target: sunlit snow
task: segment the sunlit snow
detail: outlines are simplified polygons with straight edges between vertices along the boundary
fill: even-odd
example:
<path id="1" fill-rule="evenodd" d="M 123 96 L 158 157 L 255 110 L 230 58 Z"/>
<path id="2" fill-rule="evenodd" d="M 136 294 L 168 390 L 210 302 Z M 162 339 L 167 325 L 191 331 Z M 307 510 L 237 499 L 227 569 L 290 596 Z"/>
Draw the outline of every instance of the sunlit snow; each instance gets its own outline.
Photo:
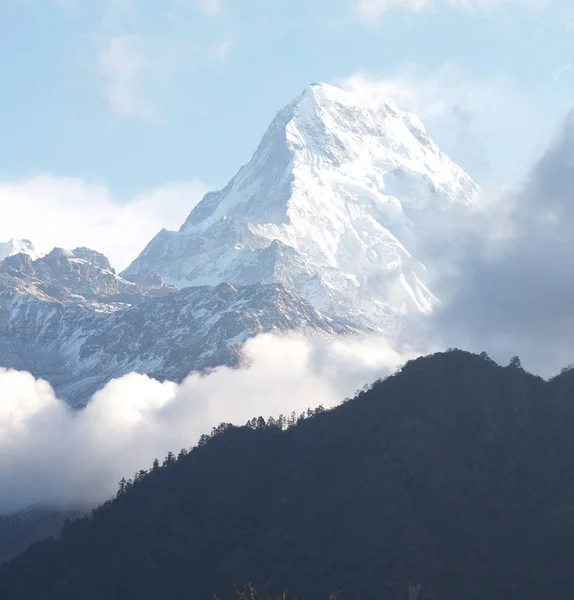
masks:
<path id="1" fill-rule="evenodd" d="M 323 84 L 313 84 L 277 115 L 248 165 L 221 191 L 208 194 L 191 213 L 180 232 L 161 231 L 125 273 L 129 278 L 158 272 L 169 284 L 184 287 L 231 281 L 241 284 L 282 282 L 326 314 L 378 329 L 391 329 L 399 317 L 412 311 L 430 314 L 438 301 L 425 284 L 424 256 L 419 253 L 421 235 L 435 235 L 439 228 L 428 227 L 431 220 L 439 226 L 441 216 L 456 207 L 473 206 L 479 199 L 479 187 L 432 142 L 417 117 L 385 103 L 374 104 L 354 94 Z"/>

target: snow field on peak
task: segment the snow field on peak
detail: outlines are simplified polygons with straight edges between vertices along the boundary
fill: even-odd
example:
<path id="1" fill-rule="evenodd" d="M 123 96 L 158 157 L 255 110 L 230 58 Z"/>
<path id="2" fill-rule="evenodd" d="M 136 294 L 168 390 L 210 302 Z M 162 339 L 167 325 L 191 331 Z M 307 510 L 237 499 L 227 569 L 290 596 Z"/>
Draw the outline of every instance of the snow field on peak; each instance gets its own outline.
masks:
<path id="1" fill-rule="evenodd" d="M 242 284 L 278 282 L 289 287 L 327 315 L 342 318 L 369 328 L 387 329 L 410 312 L 429 314 L 438 301 L 425 283 L 424 257 L 420 251 L 423 235 L 436 233 L 442 217 L 457 207 L 470 207 L 480 199 L 477 184 L 437 148 L 418 119 L 383 102 L 376 102 L 324 84 L 314 84 L 281 111 L 270 125 L 253 157 L 222 191 L 209 193 L 194 209 L 179 232 L 161 232 L 128 269 L 125 276 L 158 272 L 168 283 L 182 287 L 231 281 Z"/>

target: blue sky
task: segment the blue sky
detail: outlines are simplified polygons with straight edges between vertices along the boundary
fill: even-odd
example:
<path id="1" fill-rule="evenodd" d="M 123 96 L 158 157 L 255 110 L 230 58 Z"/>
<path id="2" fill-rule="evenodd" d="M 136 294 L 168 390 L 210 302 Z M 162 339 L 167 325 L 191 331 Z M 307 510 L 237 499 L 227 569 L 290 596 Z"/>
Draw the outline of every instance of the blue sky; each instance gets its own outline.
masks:
<path id="1" fill-rule="evenodd" d="M 516 182 L 552 137 L 570 107 L 574 93 L 574 11 L 570 0 L 232 0 L 6 0 L 0 3 L 0 107 L 2 139 L 0 146 L 0 202 L 15 214 L 0 227 L 0 237 L 38 237 L 37 227 L 29 223 L 30 210 L 51 209 L 54 217 L 98 202 L 117 219 L 121 207 L 152 206 L 148 227 L 175 226 L 208 187 L 222 186 L 249 158 L 274 114 L 313 80 L 364 88 L 366 92 L 386 95 L 401 107 L 416 111 L 439 146 L 485 187 Z M 70 221 L 41 243 L 70 242 L 66 227 L 87 234 Z"/>

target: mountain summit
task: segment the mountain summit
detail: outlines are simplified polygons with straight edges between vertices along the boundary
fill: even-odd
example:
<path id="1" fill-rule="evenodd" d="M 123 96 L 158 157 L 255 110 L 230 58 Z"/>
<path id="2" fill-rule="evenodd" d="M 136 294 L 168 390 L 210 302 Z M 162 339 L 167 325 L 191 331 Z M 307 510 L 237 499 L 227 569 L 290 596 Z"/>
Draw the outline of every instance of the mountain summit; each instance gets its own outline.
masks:
<path id="1" fill-rule="evenodd" d="M 222 191 L 208 193 L 194 209 L 178 232 L 161 231 L 122 275 L 140 283 L 151 282 L 158 274 L 168 283 L 181 287 L 217 284 L 225 280 L 242 285 L 258 283 L 280 283 L 308 300 L 315 308 L 332 317 L 343 318 L 367 328 L 391 329 L 400 317 L 411 312 L 431 313 L 436 299 L 424 283 L 424 258 L 418 255 L 417 238 L 430 219 L 455 207 L 475 204 L 480 196 L 478 186 L 431 141 L 419 119 L 384 102 L 376 102 L 325 84 L 312 84 L 294 101 L 280 111 L 268 129 L 250 162 L 244 166 Z"/>
<path id="2" fill-rule="evenodd" d="M 437 300 L 427 286 L 424 263 L 431 260 L 427 239 L 443 240 L 449 215 L 466 210 L 478 200 L 479 190 L 472 180 L 434 145 L 415 116 L 327 85 L 317 84 L 311 86 L 275 117 L 254 155 L 223 190 L 205 195 L 178 232 L 161 231 L 127 270 L 117 276 L 105 256 L 87 248 L 57 249 L 34 261 L 32 244 L 12 242 L 4 247 L 6 257 L 0 263 L 0 366 L 28 371 L 52 384 L 59 396 L 78 406 L 87 402 L 92 394 L 112 379 L 133 371 L 181 382 L 189 373 L 221 365 L 238 366 L 242 343 L 261 332 L 296 331 L 311 336 L 331 337 L 374 330 L 393 332 L 407 315 L 430 314 Z"/>

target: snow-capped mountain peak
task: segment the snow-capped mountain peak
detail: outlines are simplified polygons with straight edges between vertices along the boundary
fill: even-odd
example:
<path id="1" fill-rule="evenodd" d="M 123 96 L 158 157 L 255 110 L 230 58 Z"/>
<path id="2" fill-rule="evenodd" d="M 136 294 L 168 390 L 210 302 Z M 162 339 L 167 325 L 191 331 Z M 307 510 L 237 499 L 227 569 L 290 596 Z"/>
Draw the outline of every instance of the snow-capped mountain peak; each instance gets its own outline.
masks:
<path id="1" fill-rule="evenodd" d="M 212 193 L 192 211 L 182 230 L 201 224 L 206 227 L 216 220 L 238 213 L 257 219 L 260 215 L 266 222 L 274 198 L 267 194 L 267 200 L 258 215 L 247 184 L 262 183 L 288 183 L 293 175 L 316 176 L 319 170 L 338 170 L 338 184 L 348 179 L 359 182 L 360 188 L 356 193 L 368 193 L 372 190 L 386 191 L 385 196 L 392 198 L 394 191 L 399 191 L 396 179 L 400 168 L 407 174 L 427 174 L 449 201 L 476 202 L 478 190 L 470 178 L 447 158 L 429 138 L 423 125 L 414 114 L 399 111 L 386 102 L 376 102 L 326 84 L 311 84 L 299 97 L 280 112 L 269 127 L 250 163 L 244 167 L 225 189 L 242 193 L 226 193 L 224 201 L 214 202 Z M 421 204 L 430 200 L 427 194 L 403 194 L 399 201 L 409 208 L 422 208 Z M 282 194 L 278 199 L 292 203 L 299 199 L 310 200 L 309 196 Z M 301 172 L 305 167 L 308 173 Z"/>
<path id="2" fill-rule="evenodd" d="M 162 230 L 123 274 L 117 275 L 104 255 L 88 248 L 58 249 L 38 258 L 31 243 L 23 240 L 0 245 L 0 366 L 27 370 L 51 383 L 62 397 L 81 405 L 110 379 L 134 371 L 181 381 L 190 371 L 207 369 L 221 364 L 239 365 L 240 346 L 249 338 L 266 331 L 293 331 L 328 337 L 374 329 L 390 331 L 408 314 L 430 314 L 438 301 L 426 285 L 425 239 L 443 239 L 445 220 L 451 212 L 463 212 L 479 198 L 478 188 L 468 176 L 437 148 L 416 116 L 400 111 L 390 104 L 323 84 L 313 84 L 276 115 L 251 159 L 223 190 L 207 194 L 191 213 L 179 231 Z"/>
<path id="3" fill-rule="evenodd" d="M 158 273 L 168 282 L 181 288 L 229 281 L 243 285 L 278 282 L 294 290 L 325 314 L 385 330 L 410 311 L 430 313 L 437 300 L 424 284 L 424 270 L 418 250 L 417 238 L 430 220 L 440 220 L 439 214 L 458 206 L 473 205 L 479 198 L 478 186 L 431 141 L 420 121 L 410 113 L 402 112 L 390 105 L 324 84 L 313 84 L 275 117 L 252 158 L 222 191 L 207 194 L 191 213 L 179 232 L 161 231 L 124 274 L 126 278 L 139 279 Z"/>

